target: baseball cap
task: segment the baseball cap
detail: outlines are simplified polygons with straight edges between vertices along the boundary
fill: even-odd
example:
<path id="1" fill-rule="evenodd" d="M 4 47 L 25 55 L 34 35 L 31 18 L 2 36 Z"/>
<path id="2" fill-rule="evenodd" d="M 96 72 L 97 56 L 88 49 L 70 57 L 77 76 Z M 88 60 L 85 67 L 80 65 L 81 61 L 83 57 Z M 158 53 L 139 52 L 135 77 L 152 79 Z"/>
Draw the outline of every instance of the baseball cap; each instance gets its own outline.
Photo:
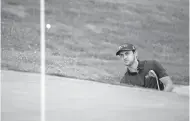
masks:
<path id="1" fill-rule="evenodd" d="M 125 51 L 136 50 L 135 46 L 134 45 L 129 43 L 124 43 L 126 44 L 123 44 L 119 46 L 119 50 L 116 52 L 116 56 L 120 54 L 119 53 L 122 51 Z"/>

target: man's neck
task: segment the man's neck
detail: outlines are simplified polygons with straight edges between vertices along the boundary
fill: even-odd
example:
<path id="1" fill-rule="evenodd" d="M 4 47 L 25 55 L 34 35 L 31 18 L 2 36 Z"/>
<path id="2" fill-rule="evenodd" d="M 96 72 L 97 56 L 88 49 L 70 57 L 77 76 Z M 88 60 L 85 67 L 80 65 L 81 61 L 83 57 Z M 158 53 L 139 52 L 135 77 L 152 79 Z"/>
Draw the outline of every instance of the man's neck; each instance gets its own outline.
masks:
<path id="1" fill-rule="evenodd" d="M 132 65 L 127 67 L 130 71 L 131 72 L 137 72 L 138 70 L 137 71 L 138 64 L 138 60 L 135 60 L 133 64 Z"/>

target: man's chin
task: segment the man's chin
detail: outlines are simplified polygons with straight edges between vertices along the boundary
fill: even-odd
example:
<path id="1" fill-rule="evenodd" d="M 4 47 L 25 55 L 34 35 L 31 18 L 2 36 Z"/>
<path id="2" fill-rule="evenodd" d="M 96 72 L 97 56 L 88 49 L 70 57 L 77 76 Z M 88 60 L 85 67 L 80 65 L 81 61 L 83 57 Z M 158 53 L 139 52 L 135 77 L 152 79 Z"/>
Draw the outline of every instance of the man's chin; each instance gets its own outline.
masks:
<path id="1" fill-rule="evenodd" d="M 125 66 L 129 66 L 131 64 L 127 63 L 124 63 Z"/>

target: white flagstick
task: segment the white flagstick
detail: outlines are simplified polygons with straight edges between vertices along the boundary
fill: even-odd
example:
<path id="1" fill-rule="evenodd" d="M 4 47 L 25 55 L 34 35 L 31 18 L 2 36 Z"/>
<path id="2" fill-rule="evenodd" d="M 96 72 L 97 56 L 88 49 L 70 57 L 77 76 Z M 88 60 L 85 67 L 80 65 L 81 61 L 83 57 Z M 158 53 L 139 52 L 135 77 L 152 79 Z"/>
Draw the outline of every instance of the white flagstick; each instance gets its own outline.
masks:
<path id="1" fill-rule="evenodd" d="M 41 28 L 40 26 L 41 30 L 41 39 L 40 43 L 41 47 L 40 53 L 41 51 L 41 121 L 45 121 L 45 4 L 44 0 L 40 0 L 40 22 Z"/>
<path id="2" fill-rule="evenodd" d="M 0 68 L 0 79 L 1 77 L 0 82 L 0 90 L 1 88 L 0 93 L 0 100 L 2 100 L 2 90 L 1 92 L 2 88 L 2 84 L 1 71 L 1 65 Z M 2 104 L 0 102 L 0 111 L 2 111 L 2 110 L 1 107 L 2 109 Z M 1 49 L 0 50 L 0 63 L 1 61 L 1 56 L 2 58 L 1 53 Z M 1 116 L 2 117 L 0 112 L 0 120 L 2 119 Z M 1 22 L 1 16 L 0 17 L 0 22 Z M 0 7 L 1 5 L 1 0 L 0 2 Z M 0 47 L 1 47 L 1 43 L 0 42 Z M 0 34 L 1 33 L 1 29 L 0 30 Z M 0 26 L 0 27 L 1 28 L 1 23 Z M 1 37 L 0 39 L 1 41 Z M 0 14 L 1 15 L 1 12 Z M 0 35 L 0 36 L 1 36 L 2 35 Z"/>

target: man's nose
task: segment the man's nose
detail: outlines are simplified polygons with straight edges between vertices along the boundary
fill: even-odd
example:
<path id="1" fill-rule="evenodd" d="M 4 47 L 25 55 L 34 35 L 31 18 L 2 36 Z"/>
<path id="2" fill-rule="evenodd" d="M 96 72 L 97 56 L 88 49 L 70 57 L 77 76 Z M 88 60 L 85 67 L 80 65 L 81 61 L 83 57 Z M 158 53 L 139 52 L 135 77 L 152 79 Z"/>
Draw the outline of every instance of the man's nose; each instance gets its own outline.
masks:
<path id="1" fill-rule="evenodd" d="M 125 55 L 124 54 L 123 59 L 127 59 L 129 57 Z"/>

